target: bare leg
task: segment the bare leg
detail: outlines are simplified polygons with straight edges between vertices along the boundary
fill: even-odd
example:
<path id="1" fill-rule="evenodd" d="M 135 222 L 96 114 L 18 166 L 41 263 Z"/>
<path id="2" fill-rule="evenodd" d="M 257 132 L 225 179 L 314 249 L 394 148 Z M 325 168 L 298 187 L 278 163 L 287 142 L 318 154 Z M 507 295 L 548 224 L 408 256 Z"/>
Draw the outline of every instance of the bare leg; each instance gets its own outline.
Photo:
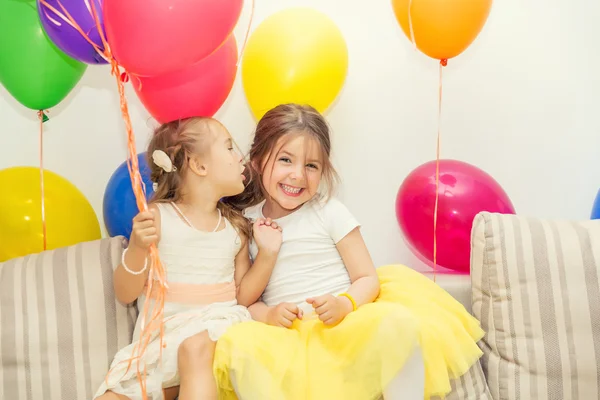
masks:
<path id="1" fill-rule="evenodd" d="M 207 331 L 193 336 L 183 341 L 178 350 L 178 365 L 180 380 L 180 387 L 179 396 L 180 400 L 194 400 L 198 399 L 209 400 L 217 400 L 217 393 L 216 382 L 213 373 L 213 362 L 215 347 L 216 343 L 210 340 Z"/>
<path id="2" fill-rule="evenodd" d="M 175 400 L 175 399 L 179 393 L 179 386 L 174 386 L 176 387 L 172 387 L 164 389 L 163 388 L 164 399 L 167 400 Z"/>
<path id="3" fill-rule="evenodd" d="M 111 392 L 109 391 L 104 394 L 95 400 L 130 400 L 129 397 Z M 164 389 L 164 400 L 174 400 L 177 396 L 179 392 L 179 386 Z"/>
<path id="4" fill-rule="evenodd" d="M 107 392 L 99 397 L 96 398 L 96 400 L 130 400 L 130 398 L 126 396 L 114 393 L 110 391 L 107 391 Z"/>
<path id="5" fill-rule="evenodd" d="M 383 399 L 387 400 L 421 400 L 424 398 L 425 374 L 424 364 L 420 347 L 416 347 L 400 372 L 396 376 L 384 391 Z"/>

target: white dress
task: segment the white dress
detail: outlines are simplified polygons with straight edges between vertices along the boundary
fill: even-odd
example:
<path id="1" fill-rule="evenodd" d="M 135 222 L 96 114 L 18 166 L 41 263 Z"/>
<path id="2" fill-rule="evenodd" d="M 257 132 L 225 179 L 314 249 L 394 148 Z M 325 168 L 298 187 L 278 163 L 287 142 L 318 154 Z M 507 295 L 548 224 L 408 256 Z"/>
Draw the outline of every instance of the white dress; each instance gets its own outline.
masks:
<path id="1" fill-rule="evenodd" d="M 207 330 L 210 339 L 216 342 L 231 324 L 252 320 L 247 308 L 239 305 L 235 299 L 235 284 L 234 280 L 235 258 L 241 247 L 241 240 L 236 230 L 226 218 L 224 229 L 213 232 L 200 231 L 190 226 L 183 221 L 172 204 L 158 204 L 161 216 L 161 239 L 158 245 L 159 254 L 167 275 L 169 290 L 164 307 L 164 330 L 162 360 L 159 360 L 159 343 L 158 332 L 154 335 L 145 352 L 143 360 L 147 369 L 147 377 L 146 384 L 148 399 L 155 400 L 163 399 L 163 388 L 179 385 L 179 377 L 177 371 L 177 356 L 179 345 L 187 338 Z M 133 343 L 119 351 L 112 362 L 109 373 L 94 398 L 103 394 L 108 390 L 127 396 L 133 400 L 142 400 L 141 388 L 137 376 L 137 369 L 134 361 L 128 371 L 128 361 L 132 355 L 142 329 L 141 322 L 144 302 L 149 301 L 150 310 L 155 302 L 151 299 L 147 301 L 143 293 L 138 299 L 138 308 L 140 312 L 133 335 Z M 181 295 L 182 290 L 177 290 L 185 287 L 185 294 Z M 210 302 L 215 298 L 218 302 Z"/>

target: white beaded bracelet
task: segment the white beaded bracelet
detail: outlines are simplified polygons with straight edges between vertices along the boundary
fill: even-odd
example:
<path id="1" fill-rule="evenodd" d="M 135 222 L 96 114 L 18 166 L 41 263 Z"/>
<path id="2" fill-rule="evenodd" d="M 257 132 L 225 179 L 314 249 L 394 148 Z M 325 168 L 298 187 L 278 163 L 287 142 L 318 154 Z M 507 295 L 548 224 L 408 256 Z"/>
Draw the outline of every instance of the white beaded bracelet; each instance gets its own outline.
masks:
<path id="1" fill-rule="evenodd" d="M 128 250 L 128 248 L 127 248 L 123 251 L 121 259 L 121 263 L 124 269 L 129 273 L 133 275 L 140 275 L 145 272 L 148 266 L 148 260 L 146 255 L 145 259 L 144 266 L 140 271 L 133 271 L 128 268 L 125 262 L 125 255 Z"/>

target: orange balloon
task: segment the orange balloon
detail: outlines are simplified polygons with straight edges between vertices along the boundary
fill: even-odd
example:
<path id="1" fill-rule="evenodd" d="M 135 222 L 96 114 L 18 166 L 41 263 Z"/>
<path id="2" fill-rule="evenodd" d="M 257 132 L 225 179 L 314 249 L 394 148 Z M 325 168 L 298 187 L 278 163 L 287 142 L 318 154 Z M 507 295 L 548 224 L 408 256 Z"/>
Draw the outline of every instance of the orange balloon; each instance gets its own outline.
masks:
<path id="1" fill-rule="evenodd" d="M 409 6 L 413 33 L 417 48 L 425 54 L 435 59 L 450 59 L 462 53 L 476 38 L 485 24 L 491 9 L 492 0 L 392 0 L 392 6 L 397 20 L 407 37 L 412 41 L 409 19 Z"/>

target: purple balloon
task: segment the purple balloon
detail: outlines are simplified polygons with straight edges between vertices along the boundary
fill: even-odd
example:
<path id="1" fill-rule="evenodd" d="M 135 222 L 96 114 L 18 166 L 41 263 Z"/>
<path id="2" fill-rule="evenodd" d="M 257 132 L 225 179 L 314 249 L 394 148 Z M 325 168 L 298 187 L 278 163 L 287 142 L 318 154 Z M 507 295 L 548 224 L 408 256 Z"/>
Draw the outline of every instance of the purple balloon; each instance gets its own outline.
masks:
<path id="1" fill-rule="evenodd" d="M 83 36 L 78 30 L 74 28 L 60 16 L 40 2 L 40 0 L 36 0 L 38 12 L 43 28 L 46 33 L 56 46 L 68 55 L 75 59 L 88 64 L 105 64 L 107 63 L 88 41 Z M 50 5 L 64 15 L 60 3 L 79 26 L 100 49 L 104 49 L 98 29 L 92 13 L 91 1 L 94 1 L 94 6 L 104 33 L 104 29 L 101 0 L 44 0 Z"/>

